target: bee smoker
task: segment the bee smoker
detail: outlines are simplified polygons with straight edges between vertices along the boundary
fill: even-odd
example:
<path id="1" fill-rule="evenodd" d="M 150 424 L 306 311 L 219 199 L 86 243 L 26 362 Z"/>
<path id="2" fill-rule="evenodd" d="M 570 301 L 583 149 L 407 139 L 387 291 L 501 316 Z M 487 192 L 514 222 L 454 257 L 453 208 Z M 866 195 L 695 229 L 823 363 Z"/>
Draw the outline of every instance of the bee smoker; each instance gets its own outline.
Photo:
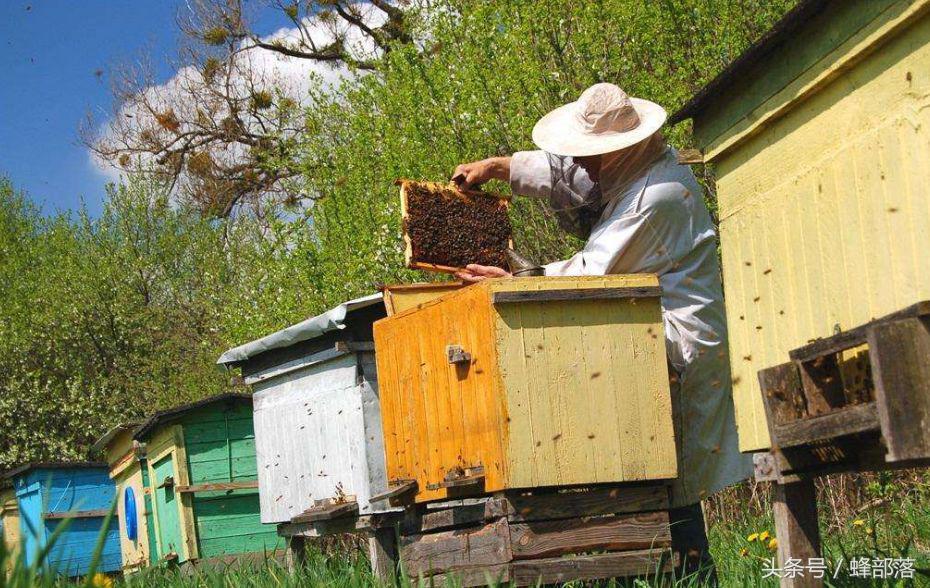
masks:
<path id="1" fill-rule="evenodd" d="M 512 249 L 508 249 L 507 253 L 509 268 L 511 273 L 514 277 L 545 276 L 545 271 L 543 267 L 529 260 Z"/>

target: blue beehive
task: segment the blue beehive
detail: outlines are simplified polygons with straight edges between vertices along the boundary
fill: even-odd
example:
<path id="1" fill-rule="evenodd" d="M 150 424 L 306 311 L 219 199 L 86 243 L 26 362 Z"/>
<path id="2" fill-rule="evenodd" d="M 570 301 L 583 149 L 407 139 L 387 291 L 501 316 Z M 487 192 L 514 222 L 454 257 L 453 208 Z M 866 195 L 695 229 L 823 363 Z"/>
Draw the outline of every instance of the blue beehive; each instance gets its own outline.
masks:
<path id="1" fill-rule="evenodd" d="M 76 462 L 72 463 L 34 463 L 25 465 L 8 472 L 4 476 L 13 486 L 20 517 L 20 535 L 24 543 L 26 563 L 30 565 L 34 563 L 40 551 L 47 543 L 59 525 L 68 524 L 58 537 L 45 562 L 45 566 L 56 573 L 73 577 L 87 574 L 108 512 L 115 498 L 116 488 L 109 476 L 107 463 Z M 99 561 L 95 572 L 119 572 L 121 563 L 118 529 L 115 519 L 111 519 Z"/>

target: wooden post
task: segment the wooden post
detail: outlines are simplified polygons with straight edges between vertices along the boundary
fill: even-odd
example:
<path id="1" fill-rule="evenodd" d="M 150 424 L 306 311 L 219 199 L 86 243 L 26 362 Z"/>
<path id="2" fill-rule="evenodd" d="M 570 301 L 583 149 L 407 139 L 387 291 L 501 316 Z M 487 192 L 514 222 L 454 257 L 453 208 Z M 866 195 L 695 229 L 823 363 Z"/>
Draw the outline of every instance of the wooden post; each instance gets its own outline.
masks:
<path id="1" fill-rule="evenodd" d="M 871 327 L 867 335 L 881 427 L 887 447 L 887 460 L 891 462 L 930 458 L 930 429 L 927 425 L 930 420 L 930 320 L 923 318 L 908 318 Z"/>
<path id="2" fill-rule="evenodd" d="M 286 562 L 286 566 L 289 572 L 293 573 L 297 571 L 298 566 L 304 563 L 306 555 L 306 538 L 299 536 L 292 536 L 287 538 Z"/>
<path id="3" fill-rule="evenodd" d="M 819 587 L 823 585 L 823 580 L 814 578 L 808 567 L 810 558 L 820 557 L 820 542 L 816 498 L 814 483 L 812 478 L 806 478 L 799 481 L 774 485 L 774 515 L 776 535 L 778 543 L 778 566 L 782 569 L 781 588 L 802 588 Z M 803 570 L 794 577 L 788 577 L 786 566 L 790 559 L 797 566 L 803 566 Z"/>
<path id="4" fill-rule="evenodd" d="M 387 584 L 393 584 L 397 567 L 397 553 L 396 531 L 393 525 L 373 528 L 369 536 L 369 550 L 370 562 L 374 576 Z"/>

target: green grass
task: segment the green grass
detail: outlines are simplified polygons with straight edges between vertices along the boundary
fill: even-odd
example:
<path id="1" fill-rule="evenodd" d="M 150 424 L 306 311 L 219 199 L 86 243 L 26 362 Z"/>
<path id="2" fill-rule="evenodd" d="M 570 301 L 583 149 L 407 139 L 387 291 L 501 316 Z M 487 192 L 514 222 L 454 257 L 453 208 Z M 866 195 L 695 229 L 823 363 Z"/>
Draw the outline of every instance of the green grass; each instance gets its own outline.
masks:
<path id="1" fill-rule="evenodd" d="M 827 586 L 847 587 L 888 586 L 930 586 L 930 503 L 926 486 L 921 483 L 902 483 L 892 474 L 874 474 L 867 485 L 862 485 L 864 504 L 850 509 L 848 500 L 830 504 L 831 491 L 826 487 L 830 481 L 822 482 L 819 494 L 820 530 L 824 557 L 829 568 L 823 582 Z M 762 571 L 775 554 L 766 543 L 753 536 L 766 532 L 774 536 L 774 525 L 767 502 L 763 508 L 744 508 L 742 516 L 737 508 L 723 518 L 716 516 L 709 533 L 712 551 L 723 586 L 779 586 L 775 577 L 762 581 Z M 915 579 L 894 581 L 889 579 L 871 580 L 849 576 L 850 559 L 864 557 L 874 560 L 885 558 L 910 558 L 914 560 Z M 833 578 L 838 561 L 840 569 L 837 578 Z"/>
<path id="2" fill-rule="evenodd" d="M 924 484 L 900 484 L 895 478 L 876 475 L 864 495 L 866 508 L 829 504 L 832 495 L 821 486 L 821 531 L 828 567 L 825 585 L 841 587 L 894 586 L 930 586 L 930 501 Z M 306 560 L 292 572 L 278 559 L 270 557 L 252 566 L 221 571 L 201 569 L 194 571 L 160 565 L 122 579 L 94 576 L 76 581 L 57 578 L 40 565 L 26 566 L 22 558 L 11 558 L 0 543 L 0 571 L 12 564 L 12 573 L 5 577 L 0 573 L 0 588 L 32 588 L 90 586 L 149 588 L 168 586 L 200 588 L 323 586 L 338 588 L 376 588 L 383 585 L 374 578 L 359 542 L 330 540 L 309 550 Z M 756 504 L 752 499 L 734 495 L 725 498 L 726 512 L 710 510 L 710 542 L 722 587 L 779 586 L 776 578 L 762 579 L 764 567 L 776 555 L 768 543 L 757 538 L 762 533 L 775 534 L 766 497 Z M 850 578 L 848 562 L 854 557 L 883 558 L 914 558 L 916 571 L 914 580 L 897 580 Z M 594 583 L 573 583 L 568 586 L 598 586 L 624 588 L 689 588 L 701 585 L 695 578 L 676 579 L 654 575 L 648 578 Z M 838 578 L 832 578 L 837 561 L 842 562 Z M 402 588 L 413 585 L 403 577 L 397 584 Z"/>

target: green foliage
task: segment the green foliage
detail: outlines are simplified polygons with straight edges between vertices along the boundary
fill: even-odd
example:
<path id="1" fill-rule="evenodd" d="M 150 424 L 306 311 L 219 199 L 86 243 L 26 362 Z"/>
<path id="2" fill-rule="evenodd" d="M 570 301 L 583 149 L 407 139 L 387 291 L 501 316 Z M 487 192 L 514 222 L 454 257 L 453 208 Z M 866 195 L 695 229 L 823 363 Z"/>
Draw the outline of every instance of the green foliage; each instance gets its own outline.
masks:
<path id="1" fill-rule="evenodd" d="M 273 104 L 273 97 L 270 91 L 259 90 L 252 93 L 252 104 L 255 109 L 260 110 L 270 108 Z"/>
<path id="2" fill-rule="evenodd" d="M 210 359 L 193 344 L 209 342 L 218 311 L 210 306 L 222 281 L 213 279 L 224 253 L 194 228 L 199 222 L 170 209 L 164 199 L 149 204 L 132 197 L 130 188 L 114 189 L 100 220 L 62 215 L 44 219 L 5 183 L 0 189 L 0 215 L 13 230 L 2 230 L 4 261 L 0 268 L 3 295 L 0 299 L 0 372 L 9 375 L 0 381 L 0 418 L 5 424 L 0 443 L 0 467 L 38 458 L 82 458 L 93 435 L 125 418 L 136 417 L 148 406 L 197 395 L 216 378 L 203 376 Z"/>
<path id="3" fill-rule="evenodd" d="M 139 418 L 152 411 L 221 392 L 228 378 L 213 363 L 224 349 L 301 318 L 306 289 L 289 272 L 296 268 L 279 249 L 281 242 L 263 239 L 256 222 L 245 219 L 230 227 L 208 223 L 189 210 L 168 205 L 165 187 L 136 179 L 127 185 L 110 189 L 102 216 L 94 220 L 83 214 L 44 216 L 5 180 L 0 180 L 0 370 L 0 420 L 0 470 L 33 459 L 84 459 L 94 439 L 116 423 Z"/>
<path id="4" fill-rule="evenodd" d="M 307 130 L 302 135 L 303 192 L 319 198 L 309 212 L 300 245 L 317 260 L 318 285 L 328 304 L 368 289 L 372 283 L 424 278 L 402 269 L 398 196 L 392 181 L 398 178 L 445 180 L 458 163 L 533 148 L 529 133 L 537 120 L 551 109 L 577 97 L 584 88 L 598 81 L 613 81 L 633 95 L 651 99 L 673 110 L 774 22 L 794 2 L 790 0 L 736 2 L 720 0 L 644 2 L 629 0 L 582 2 L 551 0 L 532 2 L 482 0 L 446 3 L 423 20 L 418 37 L 430 40 L 421 47 L 399 47 L 386 56 L 381 73 L 345 83 L 336 93 L 317 91 L 307 112 Z M 516 248 L 543 262 L 570 255 L 580 244 L 558 231 L 543 202 L 517 198 L 513 210 Z M 687 128 L 672 129 L 670 139 L 680 145 L 687 144 Z M 496 185 L 492 189 L 507 193 L 508 186 Z"/>
<path id="5" fill-rule="evenodd" d="M 229 31 L 222 27 L 217 26 L 208 29 L 202 32 L 202 39 L 206 44 L 215 46 L 222 45 L 229 39 Z"/>
<path id="6" fill-rule="evenodd" d="M 215 358 L 226 348 L 261 336 L 356 296 L 372 292 L 378 283 L 435 279 L 403 268 L 396 178 L 445 179 L 460 162 L 533 147 L 529 133 L 538 118 L 596 81 L 615 81 L 633 95 L 650 98 L 672 110 L 766 29 L 794 0 L 591 1 L 446 0 L 415 20 L 419 45 L 399 45 L 379 62 L 379 72 L 350 79 L 333 91 L 316 83 L 303 114 L 301 130 L 281 152 L 259 146 L 262 167 L 270 172 L 294 165 L 289 155 L 296 149 L 301 173 L 292 191 L 317 198 L 306 210 L 287 202 L 259 219 L 243 216 L 220 225 L 200 218 L 196 211 L 168 205 L 166 187 L 140 178 L 110 190 L 100 219 L 79 215 L 43 215 L 6 181 L 0 184 L 0 377 L 0 469 L 32 459 L 83 458 L 92 440 L 117 422 L 138 418 L 150 411 L 216 393 L 225 387 L 227 377 L 214 367 Z M 580 244 L 558 231 L 543 202 L 516 198 L 513 209 L 516 247 L 539 262 L 570 255 Z M 193 155 L 192 163 L 208 175 L 213 161 Z M 672 142 L 687 144 L 687 128 L 672 129 Z M 174 116 L 164 112 L 160 124 L 174 126 Z M 268 96 L 255 94 L 256 106 L 266 106 Z M 224 31 L 208 31 L 217 43 Z M 506 184 L 490 188 L 507 193 Z"/>
<path id="7" fill-rule="evenodd" d="M 916 570 L 926 570 L 930 559 L 922 547 L 930 537 L 930 511 L 926 503 L 908 497 L 850 520 L 834 520 L 834 513 L 829 504 L 822 504 L 820 520 L 823 551 L 827 564 L 826 586 L 844 587 L 881 586 L 927 586 L 929 577 L 924 573 L 916 571 L 913 579 L 901 578 L 893 579 L 850 577 L 850 561 L 855 558 L 867 558 L 872 560 L 912 558 Z M 774 526 L 770 513 L 763 516 L 746 514 L 711 526 L 709 535 L 711 550 L 724 586 L 778 586 L 777 578 L 772 577 L 762 580 L 763 570 L 776 556 L 775 550 L 767 546 L 771 539 L 759 540 L 762 533 L 774 534 Z"/>

